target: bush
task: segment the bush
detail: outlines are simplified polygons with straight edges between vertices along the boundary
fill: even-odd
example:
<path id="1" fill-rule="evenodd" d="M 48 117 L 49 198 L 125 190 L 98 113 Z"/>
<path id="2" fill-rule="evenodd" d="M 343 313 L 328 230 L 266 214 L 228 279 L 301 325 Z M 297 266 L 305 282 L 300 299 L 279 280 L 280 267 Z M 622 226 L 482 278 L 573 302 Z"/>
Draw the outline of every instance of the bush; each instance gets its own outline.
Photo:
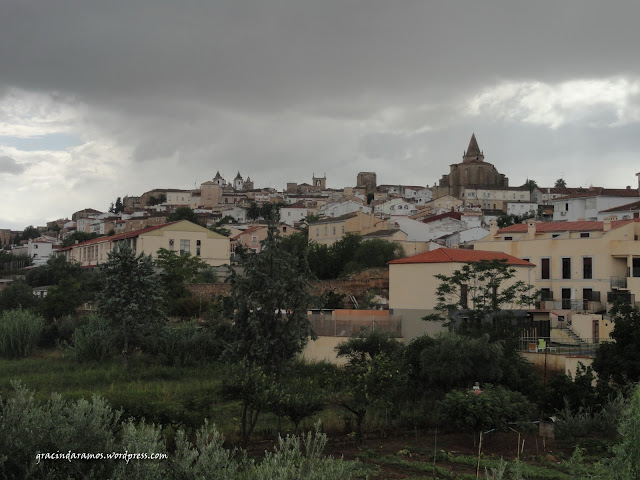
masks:
<path id="1" fill-rule="evenodd" d="M 72 344 L 69 349 L 69 353 L 72 358 L 79 362 L 94 362 L 105 360 L 113 357 L 116 353 L 116 349 L 115 336 L 108 321 L 97 315 L 92 315 L 87 319 L 87 323 L 75 329 L 72 338 Z"/>
<path id="2" fill-rule="evenodd" d="M 224 347 L 221 330 L 206 326 L 200 328 L 195 320 L 176 324 L 165 324 L 156 336 L 149 339 L 144 346 L 145 351 L 155 357 L 163 365 L 183 366 L 200 364 L 204 362 L 214 361 L 218 359 Z"/>
<path id="3" fill-rule="evenodd" d="M 43 331 L 44 323 L 42 318 L 22 309 L 5 311 L 0 318 L 0 356 L 7 358 L 23 358 L 29 356 L 38 344 Z"/>

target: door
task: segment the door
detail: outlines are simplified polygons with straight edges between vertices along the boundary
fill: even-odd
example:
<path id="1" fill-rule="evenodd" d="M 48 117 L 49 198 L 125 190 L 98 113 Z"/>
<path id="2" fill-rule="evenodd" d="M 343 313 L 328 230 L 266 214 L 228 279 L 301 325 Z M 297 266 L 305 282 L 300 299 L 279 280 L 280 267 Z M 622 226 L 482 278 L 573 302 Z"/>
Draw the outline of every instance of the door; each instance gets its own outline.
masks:
<path id="1" fill-rule="evenodd" d="M 583 310 L 586 311 L 591 311 L 590 308 L 590 303 L 592 299 L 592 289 L 588 288 L 584 288 L 583 291 Z"/>
<path id="2" fill-rule="evenodd" d="M 599 343 L 599 321 L 598 319 L 594 319 L 593 321 L 592 319 L 592 333 L 593 343 Z"/>
<path id="3" fill-rule="evenodd" d="M 571 308 L 571 289 L 569 288 L 562 288 L 561 294 L 562 302 L 562 309 L 570 310 Z"/>

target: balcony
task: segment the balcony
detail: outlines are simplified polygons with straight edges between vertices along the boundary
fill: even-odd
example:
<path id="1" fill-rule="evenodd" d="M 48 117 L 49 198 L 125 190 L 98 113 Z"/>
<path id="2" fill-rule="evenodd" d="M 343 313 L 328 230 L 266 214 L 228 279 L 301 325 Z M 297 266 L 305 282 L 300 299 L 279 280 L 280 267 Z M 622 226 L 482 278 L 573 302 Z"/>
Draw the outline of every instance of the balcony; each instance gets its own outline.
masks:
<path id="1" fill-rule="evenodd" d="M 598 313 L 604 311 L 604 306 L 600 301 L 579 299 L 563 299 L 559 300 L 549 299 L 539 301 L 539 308 L 546 310 L 563 310 L 582 311 L 588 313 Z"/>
<path id="2" fill-rule="evenodd" d="M 614 277 L 610 277 L 610 285 L 612 289 L 626 289 L 627 287 L 627 277 L 623 277 L 618 276 Z"/>

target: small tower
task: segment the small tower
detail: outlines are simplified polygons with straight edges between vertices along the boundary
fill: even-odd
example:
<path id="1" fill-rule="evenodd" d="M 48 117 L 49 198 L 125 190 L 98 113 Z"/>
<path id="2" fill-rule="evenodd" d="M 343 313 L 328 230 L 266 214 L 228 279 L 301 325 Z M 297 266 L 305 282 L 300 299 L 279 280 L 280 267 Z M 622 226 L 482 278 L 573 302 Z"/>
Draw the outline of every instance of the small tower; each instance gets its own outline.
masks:
<path id="1" fill-rule="evenodd" d="M 485 157 L 482 152 L 479 148 L 475 135 L 475 133 L 473 133 L 468 147 L 466 151 L 463 156 L 463 163 L 478 162 L 483 162 Z"/>
<path id="2" fill-rule="evenodd" d="M 312 179 L 312 184 L 315 191 L 321 191 L 326 189 L 326 172 L 323 177 L 316 177 L 314 172 Z"/>
<path id="3" fill-rule="evenodd" d="M 220 173 L 218 170 L 213 180 L 214 183 L 219 186 L 222 187 L 224 186 L 226 182 L 224 180 L 220 174 Z"/>
<path id="4" fill-rule="evenodd" d="M 254 189 L 254 185 L 253 180 L 252 182 L 249 176 L 248 176 L 244 183 L 244 190 L 252 190 Z"/>
<path id="5" fill-rule="evenodd" d="M 234 179 L 234 189 L 239 191 L 243 190 L 244 182 L 242 177 L 238 170 L 238 172 L 235 178 Z"/>

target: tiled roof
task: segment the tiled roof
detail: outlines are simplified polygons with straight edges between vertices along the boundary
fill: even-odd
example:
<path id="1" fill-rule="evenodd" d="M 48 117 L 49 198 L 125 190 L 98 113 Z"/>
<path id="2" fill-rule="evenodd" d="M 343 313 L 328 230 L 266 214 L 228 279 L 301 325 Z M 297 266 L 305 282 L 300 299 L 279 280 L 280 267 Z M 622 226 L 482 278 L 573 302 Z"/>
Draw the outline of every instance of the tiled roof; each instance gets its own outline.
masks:
<path id="1" fill-rule="evenodd" d="M 230 239 L 235 240 L 244 235 L 249 234 L 256 231 L 268 227 L 265 225 L 255 225 L 243 231 Z"/>
<path id="2" fill-rule="evenodd" d="M 396 233 L 402 230 L 398 229 L 388 229 L 386 230 L 380 230 L 361 235 L 363 238 L 372 237 L 383 237 L 392 236 Z"/>
<path id="3" fill-rule="evenodd" d="M 599 213 L 612 212 L 617 212 L 621 211 L 622 212 L 634 210 L 639 210 L 640 208 L 640 201 L 636 201 L 631 203 L 611 208 L 599 211 L 601 212 Z"/>
<path id="4" fill-rule="evenodd" d="M 640 192 L 636 189 L 627 188 L 623 189 L 611 189 L 600 187 L 592 187 L 587 190 L 581 192 L 577 192 L 561 197 L 557 197 L 551 201 L 560 201 L 565 199 L 578 198 L 582 198 L 598 196 L 621 197 L 640 197 Z"/>
<path id="5" fill-rule="evenodd" d="M 75 247 L 84 246 L 92 244 L 105 242 L 110 241 L 117 241 L 130 238 L 136 237 L 143 234 L 171 225 L 178 222 L 171 222 L 162 224 L 128 232 L 104 237 L 99 237 L 66 247 L 60 249 L 60 251 L 69 250 Z"/>
<path id="6" fill-rule="evenodd" d="M 477 250 L 459 249 L 441 248 L 435 250 L 412 256 L 395 260 L 389 262 L 389 264 L 407 264 L 430 263 L 469 263 L 482 261 L 501 260 L 505 260 L 509 265 L 513 265 L 533 267 L 535 265 L 529 262 L 505 253 Z"/>
<path id="7" fill-rule="evenodd" d="M 343 221 L 347 220 L 351 218 L 355 218 L 357 216 L 357 212 L 353 212 L 341 216 L 324 218 L 316 222 L 313 222 L 309 225 L 314 225 L 327 223 L 331 223 Z"/>
<path id="8" fill-rule="evenodd" d="M 576 231 L 603 231 L 603 221 L 577 221 L 575 222 L 536 222 L 536 232 L 540 233 Z M 501 229 L 496 233 L 500 234 L 511 233 L 526 233 L 528 230 L 528 226 L 526 223 L 513 225 Z M 633 221 L 628 219 L 626 220 L 611 221 L 611 229 L 619 228 Z"/>
<path id="9" fill-rule="evenodd" d="M 422 223 L 428 223 L 436 221 L 441 219 L 448 218 L 452 218 L 457 220 L 461 220 L 462 214 L 463 213 L 457 212 L 447 212 L 429 217 L 428 217 L 422 220 Z"/>

